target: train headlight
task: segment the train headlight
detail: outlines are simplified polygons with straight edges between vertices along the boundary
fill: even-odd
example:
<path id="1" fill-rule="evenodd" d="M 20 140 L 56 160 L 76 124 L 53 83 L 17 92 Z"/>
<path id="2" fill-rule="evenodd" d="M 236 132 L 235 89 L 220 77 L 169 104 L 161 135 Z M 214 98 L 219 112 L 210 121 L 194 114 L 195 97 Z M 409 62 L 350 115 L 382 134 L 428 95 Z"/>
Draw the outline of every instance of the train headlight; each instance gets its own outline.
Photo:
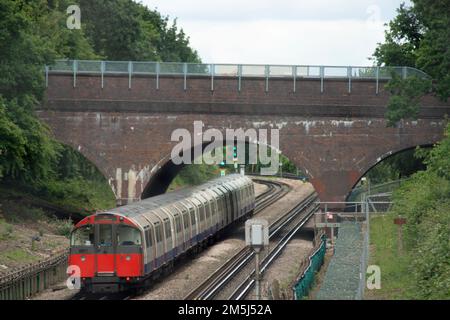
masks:
<path id="1" fill-rule="evenodd" d="M 85 256 L 81 256 L 81 260 L 83 263 L 86 259 L 86 257 Z"/>
<path id="2" fill-rule="evenodd" d="M 130 256 L 126 256 L 125 260 L 126 258 L 126 261 L 130 261 L 131 259 L 131 257 Z"/>

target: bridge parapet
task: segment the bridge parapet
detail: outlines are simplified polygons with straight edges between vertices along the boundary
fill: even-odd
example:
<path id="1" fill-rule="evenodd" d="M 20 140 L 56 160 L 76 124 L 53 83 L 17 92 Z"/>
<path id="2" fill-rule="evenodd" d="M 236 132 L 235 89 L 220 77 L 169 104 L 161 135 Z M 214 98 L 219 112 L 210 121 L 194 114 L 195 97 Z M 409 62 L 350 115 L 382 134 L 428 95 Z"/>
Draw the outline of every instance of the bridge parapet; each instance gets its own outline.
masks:
<path id="1" fill-rule="evenodd" d="M 131 77 L 144 75 L 156 77 L 156 89 L 159 89 L 159 77 L 164 76 L 179 76 L 184 78 L 184 90 L 187 90 L 187 78 L 192 77 L 211 77 L 211 91 L 214 91 L 214 77 L 236 78 L 237 82 L 237 90 L 242 91 L 241 80 L 245 78 L 265 78 L 265 91 L 269 91 L 269 80 L 283 78 L 292 80 L 292 89 L 295 93 L 297 89 L 297 80 L 304 79 L 319 79 L 321 83 L 319 91 L 324 92 L 323 82 L 328 79 L 348 80 L 348 92 L 351 93 L 352 87 L 352 80 L 373 80 L 376 84 L 374 93 L 379 94 L 379 82 L 391 79 L 394 73 L 403 78 L 413 76 L 428 78 L 427 74 L 420 70 L 411 67 L 399 66 L 386 67 L 372 66 L 334 66 L 312 65 L 269 65 L 247 64 L 217 64 L 195 63 L 163 62 L 112 61 L 76 60 L 57 60 L 54 65 L 45 67 L 46 77 L 46 83 L 48 87 L 48 73 L 68 73 L 73 74 L 73 86 L 76 87 L 77 75 L 90 74 L 100 75 L 102 79 L 102 89 L 104 85 L 103 76 L 108 75 L 129 75 L 129 89 L 132 85 Z"/>

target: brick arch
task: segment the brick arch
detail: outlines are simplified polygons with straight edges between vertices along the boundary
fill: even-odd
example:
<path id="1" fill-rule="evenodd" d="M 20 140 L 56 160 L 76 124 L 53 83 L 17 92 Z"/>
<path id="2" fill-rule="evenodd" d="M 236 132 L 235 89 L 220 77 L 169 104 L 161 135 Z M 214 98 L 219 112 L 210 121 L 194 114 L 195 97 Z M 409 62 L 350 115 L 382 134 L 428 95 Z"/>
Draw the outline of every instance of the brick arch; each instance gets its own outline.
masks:
<path id="1" fill-rule="evenodd" d="M 172 181 L 181 170 L 183 168 L 187 165 L 184 164 L 178 165 L 173 164 L 170 153 L 163 157 L 153 169 L 153 173 L 148 180 L 145 187 L 142 192 L 141 197 L 143 199 L 163 193 L 167 190 L 169 186 Z M 193 151 L 196 146 L 198 147 L 200 145 L 192 145 L 190 149 L 191 155 L 191 159 L 193 159 Z M 201 145 L 202 153 L 204 148 L 211 142 L 206 142 Z M 296 166 L 295 166 L 304 172 L 308 170 L 303 166 Z M 221 143 L 231 143 L 234 141 L 229 141 L 225 139 Z M 243 141 L 246 145 L 250 143 L 247 141 Z M 283 155 L 287 157 L 287 155 L 282 153 Z M 267 145 L 271 147 L 273 146 Z"/>
<path id="2" fill-rule="evenodd" d="M 104 160 L 100 157 L 95 154 L 89 147 L 84 147 L 78 144 L 74 143 L 70 141 L 65 141 L 58 139 L 56 139 L 58 143 L 59 143 L 67 147 L 80 154 L 93 166 L 100 172 L 105 179 L 108 183 L 110 179 L 105 166 L 104 165 Z M 113 192 L 114 192 L 114 188 L 111 188 Z"/>
<path id="3" fill-rule="evenodd" d="M 416 148 L 417 147 L 426 148 L 430 148 L 435 144 L 433 143 L 425 143 L 423 144 L 415 145 L 402 147 L 394 151 L 390 151 L 383 154 L 382 154 L 369 164 L 359 176 L 349 192 L 346 198 L 347 199 L 350 194 L 360 181 L 362 177 L 363 177 L 374 168 L 374 167 L 388 159 L 394 156 L 402 153 Z"/>
<path id="4" fill-rule="evenodd" d="M 114 190 L 119 204 L 124 204 L 139 199 L 152 177 L 169 160 L 167 157 L 176 143 L 170 141 L 170 133 L 177 128 L 189 128 L 194 120 L 203 120 L 208 128 L 217 128 L 222 132 L 227 128 L 263 128 L 280 127 L 280 149 L 296 166 L 307 174 L 322 201 L 343 201 L 359 178 L 372 166 L 377 158 L 389 152 L 413 146 L 434 143 L 442 138 L 444 122 L 440 120 L 421 119 L 416 122 L 406 122 L 402 128 L 387 128 L 384 119 L 368 118 L 357 118 L 350 120 L 337 120 L 333 118 L 315 118 L 300 116 L 289 116 L 192 114 L 113 112 L 86 112 L 81 110 L 76 112 L 58 111 L 38 111 L 38 116 L 49 125 L 58 140 L 78 148 L 104 173 Z"/>

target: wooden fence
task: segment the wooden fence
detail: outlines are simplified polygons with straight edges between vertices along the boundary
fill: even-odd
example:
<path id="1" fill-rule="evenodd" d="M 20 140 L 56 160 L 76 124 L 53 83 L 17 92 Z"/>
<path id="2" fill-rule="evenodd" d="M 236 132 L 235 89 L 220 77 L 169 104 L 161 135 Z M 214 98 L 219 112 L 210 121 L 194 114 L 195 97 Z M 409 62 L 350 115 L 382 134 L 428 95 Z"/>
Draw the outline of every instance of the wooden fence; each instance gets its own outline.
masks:
<path id="1" fill-rule="evenodd" d="M 68 256 L 68 250 L 66 249 L 46 259 L 33 264 L 28 265 L 0 277 L 0 300 L 23 300 L 29 298 L 35 294 L 40 292 L 59 282 L 63 281 L 67 277 L 66 273 Z"/>

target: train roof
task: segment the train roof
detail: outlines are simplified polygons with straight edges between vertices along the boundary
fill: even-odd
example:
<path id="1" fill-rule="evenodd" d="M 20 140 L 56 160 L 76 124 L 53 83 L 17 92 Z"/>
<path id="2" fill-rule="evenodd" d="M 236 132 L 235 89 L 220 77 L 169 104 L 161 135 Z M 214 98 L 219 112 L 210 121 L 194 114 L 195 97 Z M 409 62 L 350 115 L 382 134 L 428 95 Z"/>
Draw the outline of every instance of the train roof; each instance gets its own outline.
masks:
<path id="1" fill-rule="evenodd" d="M 241 181 L 246 181 L 247 183 L 251 183 L 251 179 L 245 176 L 238 174 L 232 174 L 222 177 L 216 178 L 201 185 L 186 188 L 152 197 L 147 199 L 141 200 L 131 204 L 119 207 L 106 211 L 107 213 L 123 215 L 127 217 L 135 217 L 150 210 L 170 205 L 177 201 L 179 201 L 190 198 L 201 192 L 220 186 L 228 185 L 234 188 L 235 183 Z"/>

